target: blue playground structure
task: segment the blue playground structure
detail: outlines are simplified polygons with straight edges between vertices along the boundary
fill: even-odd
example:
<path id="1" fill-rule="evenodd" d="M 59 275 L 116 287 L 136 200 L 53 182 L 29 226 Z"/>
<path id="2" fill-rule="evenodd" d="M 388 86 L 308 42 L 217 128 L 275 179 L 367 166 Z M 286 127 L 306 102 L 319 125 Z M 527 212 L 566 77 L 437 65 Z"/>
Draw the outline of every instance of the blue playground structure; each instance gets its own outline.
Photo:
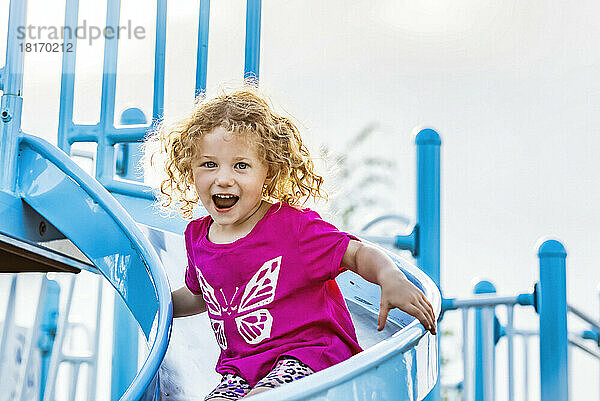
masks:
<path id="1" fill-rule="evenodd" d="M 74 51 L 63 52 L 57 147 L 21 130 L 24 51 L 16 28 L 27 25 L 27 0 L 10 0 L 6 63 L 0 70 L 0 261 L 0 281 L 8 289 L 0 294 L 6 308 L 0 311 L 0 400 L 96 400 L 99 374 L 100 342 L 111 342 L 110 400 L 176 400 L 180 389 L 168 388 L 177 377 L 177 361 L 169 358 L 167 350 L 173 327 L 170 283 L 183 279 L 185 256 L 182 236 L 186 222 L 177 218 L 163 218 L 154 211 L 154 191 L 136 175 L 136 167 L 142 157 L 140 144 L 150 127 L 163 116 L 167 9 L 167 0 L 157 0 L 152 117 L 147 118 L 139 108 L 125 109 L 116 125 L 115 115 L 118 39 L 106 37 L 104 51 L 100 121 L 92 125 L 76 124 L 73 119 L 77 38 L 67 36 L 63 43 Z M 492 282 L 482 281 L 475 286 L 472 298 L 442 298 L 440 286 L 440 137 L 434 129 L 422 128 L 416 134 L 417 161 L 416 224 L 410 234 L 391 237 L 363 235 L 364 240 L 412 253 L 414 264 L 388 251 L 400 269 L 429 297 L 441 322 L 445 314 L 458 309 L 462 314 L 463 377 L 454 399 L 488 401 L 496 399 L 495 378 L 496 344 L 504 338 L 508 353 L 508 399 L 516 399 L 513 339 L 539 336 L 541 401 L 568 401 L 568 348 L 574 345 L 600 360 L 600 321 L 569 305 L 566 298 L 566 250 L 559 241 L 550 239 L 539 242 L 539 280 L 532 291 L 512 296 L 498 296 Z M 347 271 L 337 278 L 352 315 L 360 342 L 365 351 L 337 365 L 300 380 L 255 396 L 254 400 L 441 400 L 445 391 L 440 384 L 440 337 L 429 334 L 414 318 L 398 310 L 391 312 L 385 331 L 375 332 L 379 299 L 378 287 Z M 247 0 L 244 78 L 259 82 L 261 0 Z M 95 324 L 92 331 L 69 320 L 76 283 L 84 279 L 95 280 L 95 307 L 88 312 Z M 207 59 L 210 0 L 200 0 L 195 94 L 206 91 Z M 539 330 L 527 331 L 513 327 L 515 305 L 536 310 L 539 317 Z M 101 337 L 103 283 L 109 283 L 115 296 L 109 337 Z M 18 322 L 17 298 L 26 291 L 35 311 L 31 327 L 22 327 Z M 64 27 L 77 27 L 79 0 L 66 0 Z M 121 0 L 108 0 L 106 27 L 119 27 Z M 568 332 L 567 314 L 579 318 L 588 328 L 582 332 Z M 94 161 L 93 177 L 72 160 L 78 157 Z M 83 152 L 71 147 L 78 142 L 96 142 L 96 153 Z M 88 343 L 87 353 L 72 353 L 67 344 L 80 341 Z M 210 376 L 214 363 L 203 362 L 196 376 Z M 503 326 L 494 311 L 506 307 L 507 321 Z M 33 294 L 28 292 L 34 279 L 40 284 Z M 217 354 L 215 342 L 206 359 Z M 383 216 L 371 224 L 395 217 Z M 525 378 L 523 396 L 529 392 Z M 202 399 L 200 393 L 186 399 Z"/>

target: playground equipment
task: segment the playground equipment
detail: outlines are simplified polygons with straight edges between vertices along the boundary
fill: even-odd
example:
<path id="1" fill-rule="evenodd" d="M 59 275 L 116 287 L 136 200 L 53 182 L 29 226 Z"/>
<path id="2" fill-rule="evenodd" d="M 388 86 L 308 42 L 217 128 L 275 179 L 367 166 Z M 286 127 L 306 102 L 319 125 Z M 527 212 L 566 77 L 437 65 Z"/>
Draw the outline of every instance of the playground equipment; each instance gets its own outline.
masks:
<path id="1" fill-rule="evenodd" d="M 479 281 L 474 288 L 474 296 L 470 298 L 442 298 L 441 322 L 447 313 L 460 309 L 462 322 L 462 355 L 463 379 L 457 391 L 463 401 L 490 401 L 496 398 L 495 384 L 496 380 L 496 344 L 505 337 L 507 344 L 507 372 L 508 400 L 529 399 L 529 343 L 532 338 L 539 337 L 541 399 L 553 401 L 568 400 L 568 346 L 576 347 L 600 362 L 600 322 L 574 306 L 567 303 L 566 292 L 566 250 L 560 241 L 550 239 L 541 242 L 538 248 L 539 268 L 539 281 L 533 285 L 533 291 L 511 296 L 498 296 L 494 285 L 488 280 Z M 539 315 L 538 329 L 533 331 L 514 328 L 514 314 L 516 306 L 531 308 Z M 515 398 L 515 338 L 521 339 L 524 351 L 522 356 L 523 368 L 519 371 L 523 377 L 520 398 Z M 365 235 L 365 238 L 400 249 L 406 249 L 406 236 L 396 236 L 386 237 Z M 363 231 L 385 220 L 395 220 L 405 225 L 411 220 L 401 215 L 386 215 L 375 218 L 364 226 Z M 568 331 L 567 318 L 569 314 L 589 326 L 585 331 Z M 507 319 L 504 327 L 496 315 L 496 307 L 505 307 Z M 471 330 L 470 323 L 473 316 L 475 328 Z"/>
<path id="2" fill-rule="evenodd" d="M 74 78 L 76 39 L 68 36 L 64 41 L 75 51 L 63 53 L 58 141 L 59 149 L 21 130 L 23 52 L 18 47 L 17 27 L 26 25 L 26 1 L 10 1 L 6 65 L 0 71 L 2 97 L 0 135 L 3 151 L 0 156 L 0 232 L 2 236 L 2 268 L 4 272 L 53 271 L 75 273 L 86 270 L 109 282 L 117 293 L 114 312 L 111 399 L 132 400 L 153 400 L 159 397 L 159 368 L 169 341 L 172 317 L 170 290 L 160 258 L 166 258 L 164 238 L 167 231 L 183 232 L 183 222 L 160 219 L 148 208 L 154 201 L 151 189 L 136 181 L 131 168 L 138 154 L 136 143 L 141 141 L 149 127 L 139 110 L 130 109 L 121 116 L 122 123 L 136 125 L 116 128 L 114 123 L 117 50 L 117 40 L 107 39 L 105 43 L 100 122 L 94 126 L 73 123 Z M 389 328 L 382 334 L 361 334 L 361 328 L 373 331 L 377 318 L 378 288 L 347 272 L 338 278 L 357 326 L 362 345 L 370 348 L 345 362 L 311 376 L 302 383 L 273 391 L 272 397 L 314 399 L 326 396 L 330 399 L 422 399 L 434 385 L 437 375 L 437 343 L 415 319 L 397 310 L 389 315 Z M 43 309 L 49 286 L 56 287 L 49 278 L 43 277 L 35 321 L 23 346 L 16 385 L 4 384 L 10 399 L 38 399 L 53 401 L 59 365 L 71 365 L 69 398 L 79 392 L 78 369 L 84 364 L 91 367 L 86 390 L 88 398 L 94 396 L 94 373 L 97 367 L 99 310 L 96 311 L 96 333 L 90 337 L 91 350 L 85 358 L 67 354 L 62 347 L 66 336 L 73 328 L 69 321 L 69 309 L 73 302 L 73 278 L 67 287 L 60 287 L 59 297 L 66 297 L 66 307 L 61 310 L 55 300 L 50 309 Z M 157 12 L 153 110 L 152 123 L 163 115 L 166 1 L 158 0 Z M 245 78 L 258 79 L 260 24 L 260 1 L 249 0 L 247 16 Z M 205 90 L 209 1 L 200 1 L 200 11 L 196 94 Z M 431 299 L 437 314 L 442 306 L 439 291 L 429 278 L 409 262 L 395 257 L 397 265 Z M 95 180 L 70 160 L 71 146 L 75 142 L 97 142 Z M 2 351 L 9 360 L 14 349 L 5 345 L 15 331 L 14 316 L 15 284 L 21 275 L 13 276 L 2 332 Z M 78 19 L 78 1 L 67 0 L 64 26 L 75 27 Z M 118 27 L 120 0 L 110 0 L 107 11 L 107 26 Z M 32 357 L 39 352 L 46 358 L 37 385 L 27 375 L 37 369 Z M 149 351 L 138 371 L 137 354 L 138 326 Z M 61 241 L 67 248 L 55 248 L 55 241 Z M 100 309 L 102 293 L 99 289 L 97 305 Z M 31 387 L 39 389 L 34 395 L 27 391 Z M 41 333 L 44 341 L 37 346 Z M 144 223 L 145 233 L 137 223 Z"/>
<path id="3" fill-rule="evenodd" d="M 152 190 L 139 182 L 133 167 L 139 158 L 137 146 L 148 129 L 147 119 L 139 109 L 128 109 L 120 116 L 123 127 L 115 128 L 115 104 L 117 40 L 105 40 L 100 122 L 92 126 L 73 123 L 75 52 L 63 54 L 58 141 L 59 150 L 42 140 L 21 131 L 23 53 L 19 51 L 16 27 L 26 25 L 26 0 L 10 2 L 6 65 L 0 71 L 0 89 L 3 93 L 0 109 L 0 260 L 2 272 L 46 271 L 78 272 L 84 270 L 98 275 L 98 282 L 108 280 L 118 294 L 114 312 L 113 367 L 111 385 L 111 400 L 157 399 L 160 390 L 158 374 L 169 339 L 171 324 L 170 294 L 163 264 L 174 255 L 169 253 L 171 233 L 183 233 L 184 221 L 162 219 L 149 211 L 153 201 Z M 469 329 L 464 329 L 464 367 L 463 399 L 494 400 L 494 343 L 504 336 L 509 344 L 509 378 L 513 375 L 512 343 L 514 336 L 536 334 L 513 329 L 513 305 L 535 306 L 540 315 L 540 344 L 542 400 L 568 400 L 567 365 L 567 344 L 572 344 L 599 358 L 598 352 L 590 343 L 599 343 L 600 323 L 565 302 L 565 249 L 556 241 L 544 242 L 540 248 L 540 284 L 535 292 L 511 297 L 493 297 L 491 283 L 480 283 L 475 290 L 481 294 L 469 299 L 441 299 L 439 290 L 440 278 L 440 137 L 433 129 L 422 129 L 417 135 L 417 203 L 416 224 L 410 235 L 365 238 L 411 252 L 419 268 L 392 254 L 397 264 L 431 299 L 437 314 L 461 308 L 464 328 L 469 326 L 469 309 L 475 309 L 475 334 L 474 367 L 470 365 Z M 370 349 L 342 363 L 289 385 L 256 396 L 255 400 L 286 399 L 364 400 L 369 399 L 416 399 L 441 400 L 438 379 L 438 339 L 434 339 L 413 319 L 397 310 L 390 314 L 390 328 L 380 336 L 372 334 L 379 298 L 376 287 L 347 272 L 337 278 L 357 327 L 361 344 Z M 72 305 L 73 283 L 59 288 L 53 280 L 43 277 L 34 326 L 21 335 L 20 352 L 25 356 L 18 368 L 6 363 L 15 345 L 7 345 L 20 329 L 14 325 L 14 296 L 21 274 L 10 276 L 10 288 L 0 343 L 0 381 L 10 369 L 17 369 L 15 383 L 0 382 L 0 388 L 9 390 L 11 399 L 39 399 L 53 401 L 58 366 L 68 364 L 72 370 L 69 400 L 77 391 L 77 370 L 84 364 L 92 369 L 86 392 L 93 400 L 98 349 L 98 330 L 89 334 L 90 353 L 84 358 L 65 353 L 62 347 L 66 334 L 75 328 L 69 323 L 68 305 Z M 163 114 L 166 25 L 166 0 L 157 0 L 157 12 L 153 106 L 151 124 Z M 244 76 L 258 79 L 261 1 L 248 0 Z M 205 91 L 209 12 L 209 0 L 200 0 L 195 93 Z M 76 142 L 97 142 L 94 180 L 67 156 L 81 154 L 70 148 Z M 566 322 L 567 310 L 587 322 L 591 329 L 568 336 Z M 65 26 L 76 27 L 78 18 L 78 1 L 66 0 Z M 119 26 L 120 0 L 110 0 L 107 11 L 107 26 Z M 137 355 L 138 327 L 149 350 L 138 371 Z M 507 326 L 502 328 L 493 313 L 498 304 L 507 306 Z M 55 247 L 56 241 L 75 245 L 83 254 Z M 59 296 L 66 300 L 67 307 L 58 315 Z M 514 400 L 514 381 L 509 379 L 509 398 Z M 64 39 L 76 49 L 76 38 Z M 98 241 L 93 232 L 101 232 L 103 241 Z M 98 309 L 103 294 L 98 286 Z"/>
<path id="4" fill-rule="evenodd" d="M 453 310 L 461 310 L 463 322 L 463 364 L 464 368 L 463 390 L 464 400 L 493 400 L 495 396 L 494 390 L 495 376 L 495 346 L 502 337 L 506 337 L 507 346 L 508 400 L 515 400 L 514 337 L 523 337 L 525 352 L 523 374 L 524 375 L 522 397 L 528 400 L 528 352 L 527 343 L 530 337 L 539 336 L 541 399 L 555 401 L 568 399 L 568 345 L 576 346 L 596 359 L 600 360 L 600 353 L 593 347 L 600 345 L 598 335 L 600 331 L 600 323 L 566 302 L 566 252 L 562 244 L 555 240 L 546 240 L 538 247 L 539 267 L 539 283 L 534 284 L 534 292 L 502 297 L 493 294 L 497 291 L 490 281 L 481 281 L 474 287 L 475 297 L 468 299 L 443 299 L 443 313 Z M 539 315 L 539 330 L 517 330 L 513 324 L 515 305 L 532 306 Z M 567 332 L 567 311 L 589 325 L 590 329 L 581 333 Z M 469 362 L 471 351 L 469 340 L 469 309 L 475 309 L 475 345 L 474 368 Z M 506 306 L 507 318 L 506 326 L 502 326 L 495 315 L 496 306 Z M 587 345 L 583 340 L 591 340 Z"/>

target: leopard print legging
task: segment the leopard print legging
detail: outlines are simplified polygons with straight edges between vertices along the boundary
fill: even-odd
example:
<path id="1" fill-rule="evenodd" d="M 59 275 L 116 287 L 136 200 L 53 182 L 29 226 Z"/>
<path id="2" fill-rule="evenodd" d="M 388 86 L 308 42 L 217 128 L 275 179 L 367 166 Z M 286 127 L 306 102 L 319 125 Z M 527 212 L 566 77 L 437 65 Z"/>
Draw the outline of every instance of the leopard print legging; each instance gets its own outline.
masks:
<path id="1" fill-rule="evenodd" d="M 287 357 L 280 358 L 273 370 L 258 382 L 254 388 L 274 388 L 312 374 L 314 372 L 311 368 L 295 358 Z M 235 374 L 228 373 L 223 376 L 220 384 L 209 394 L 205 397 L 204 401 L 209 401 L 218 398 L 223 398 L 229 400 L 237 400 L 245 396 L 252 389 L 247 381 Z"/>

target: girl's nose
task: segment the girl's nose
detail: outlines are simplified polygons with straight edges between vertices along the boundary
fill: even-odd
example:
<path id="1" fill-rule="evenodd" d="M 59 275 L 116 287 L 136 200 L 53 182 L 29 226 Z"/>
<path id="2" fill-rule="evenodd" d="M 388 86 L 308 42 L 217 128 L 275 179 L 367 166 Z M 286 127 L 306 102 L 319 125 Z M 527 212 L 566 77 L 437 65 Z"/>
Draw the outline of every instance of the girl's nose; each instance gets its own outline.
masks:
<path id="1" fill-rule="evenodd" d="M 233 177 L 229 171 L 221 170 L 217 176 L 215 180 L 215 184 L 223 187 L 232 186 L 234 183 Z"/>

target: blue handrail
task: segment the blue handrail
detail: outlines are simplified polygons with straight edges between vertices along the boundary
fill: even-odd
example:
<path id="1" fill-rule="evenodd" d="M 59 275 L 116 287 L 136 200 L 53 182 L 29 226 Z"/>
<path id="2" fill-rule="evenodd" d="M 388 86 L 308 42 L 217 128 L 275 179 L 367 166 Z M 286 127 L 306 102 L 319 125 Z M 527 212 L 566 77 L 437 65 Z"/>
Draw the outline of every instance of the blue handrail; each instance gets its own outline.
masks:
<path id="1" fill-rule="evenodd" d="M 60 171 L 76 183 L 112 220 L 129 240 L 131 245 L 140 257 L 152 282 L 158 301 L 157 315 L 145 322 L 132 310 L 145 333 L 149 338 L 151 330 L 156 333 L 148 356 L 141 369 L 121 398 L 122 401 L 145 399 L 151 399 L 148 391 L 155 392 L 154 386 L 158 369 L 164 357 L 169 340 L 172 320 L 172 305 L 170 288 L 159 258 L 152 246 L 133 220 L 125 210 L 106 190 L 101 184 L 88 175 L 63 152 L 40 138 L 22 133 L 19 142 L 22 151 L 31 150 L 54 165 Z M 131 308 L 133 300 L 128 299 L 122 288 L 116 288 L 126 300 Z M 147 302 L 143 299 L 138 299 L 140 303 Z M 23 180 L 20 175 L 19 181 Z"/>

